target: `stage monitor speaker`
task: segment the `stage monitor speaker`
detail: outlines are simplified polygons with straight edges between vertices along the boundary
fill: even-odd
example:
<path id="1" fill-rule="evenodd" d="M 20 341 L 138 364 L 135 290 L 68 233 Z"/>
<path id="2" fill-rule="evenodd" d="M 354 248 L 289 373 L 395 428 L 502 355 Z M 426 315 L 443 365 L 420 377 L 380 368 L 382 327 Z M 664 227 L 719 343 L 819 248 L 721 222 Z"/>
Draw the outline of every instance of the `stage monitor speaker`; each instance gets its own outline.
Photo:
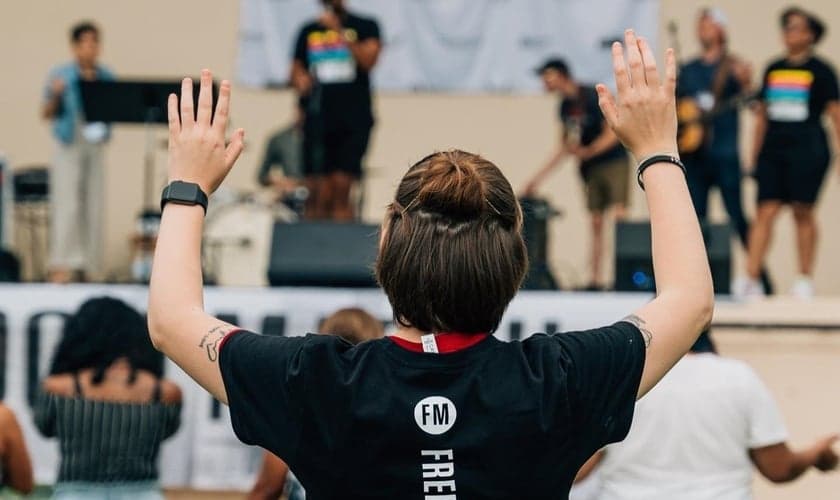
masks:
<path id="1" fill-rule="evenodd" d="M 642 291 L 651 292 L 655 290 L 655 284 L 651 252 L 651 235 L 649 222 L 637 223 L 624 222 L 616 224 L 615 279 L 614 288 L 618 291 Z M 730 293 L 731 271 L 731 230 L 728 224 L 704 224 L 702 230 L 710 263 L 715 293 L 726 294 Z"/>
<path id="2" fill-rule="evenodd" d="M 523 213 L 523 236 L 526 244 L 530 264 L 528 273 L 521 288 L 528 290 L 555 290 L 559 288 L 555 278 L 548 263 L 549 231 L 548 224 L 551 218 L 560 215 L 559 211 L 553 208 L 546 200 L 529 197 L 522 197 L 520 202 Z"/>
<path id="3" fill-rule="evenodd" d="M 13 283 L 21 282 L 21 269 L 20 262 L 16 256 L 10 251 L 0 248 L 0 282 Z"/>
<path id="4" fill-rule="evenodd" d="M 350 223 L 324 222 L 304 222 L 302 223 L 276 223 L 273 230 L 272 245 L 268 273 L 268 280 L 271 286 L 353 287 L 376 287 L 373 268 L 378 248 L 379 226 Z"/>

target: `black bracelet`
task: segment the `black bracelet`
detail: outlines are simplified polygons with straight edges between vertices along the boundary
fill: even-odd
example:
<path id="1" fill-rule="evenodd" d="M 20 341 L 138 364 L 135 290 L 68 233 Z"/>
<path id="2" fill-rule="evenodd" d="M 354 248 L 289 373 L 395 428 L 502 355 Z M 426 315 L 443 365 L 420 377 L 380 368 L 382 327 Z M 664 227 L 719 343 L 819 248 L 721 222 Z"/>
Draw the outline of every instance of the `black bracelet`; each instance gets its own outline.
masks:
<path id="1" fill-rule="evenodd" d="M 658 154 L 645 159 L 637 166 L 637 181 L 642 190 L 646 190 L 642 179 L 642 175 L 647 168 L 658 163 L 669 163 L 678 166 L 682 171 L 684 175 L 688 174 L 686 168 L 682 161 L 676 156 L 665 154 Z"/>

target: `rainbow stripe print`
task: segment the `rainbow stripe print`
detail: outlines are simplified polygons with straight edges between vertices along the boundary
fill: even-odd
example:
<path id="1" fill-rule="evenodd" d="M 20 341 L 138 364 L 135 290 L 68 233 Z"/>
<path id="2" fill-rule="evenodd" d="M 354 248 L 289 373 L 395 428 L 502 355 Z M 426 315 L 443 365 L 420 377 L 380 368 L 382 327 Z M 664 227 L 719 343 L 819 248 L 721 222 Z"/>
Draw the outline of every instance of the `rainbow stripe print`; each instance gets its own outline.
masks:
<path id="1" fill-rule="evenodd" d="M 356 65 L 348 46 L 344 39 L 336 31 L 328 30 L 326 31 L 312 31 L 307 37 L 307 44 L 309 64 L 319 82 L 324 84 L 352 82 L 356 76 Z"/>
<path id="2" fill-rule="evenodd" d="M 801 122 L 809 119 L 809 106 L 810 92 L 814 77 L 812 71 L 795 69 L 780 69 L 771 71 L 767 78 L 767 89 L 765 98 L 768 106 L 768 116 L 772 121 L 793 122 Z"/>

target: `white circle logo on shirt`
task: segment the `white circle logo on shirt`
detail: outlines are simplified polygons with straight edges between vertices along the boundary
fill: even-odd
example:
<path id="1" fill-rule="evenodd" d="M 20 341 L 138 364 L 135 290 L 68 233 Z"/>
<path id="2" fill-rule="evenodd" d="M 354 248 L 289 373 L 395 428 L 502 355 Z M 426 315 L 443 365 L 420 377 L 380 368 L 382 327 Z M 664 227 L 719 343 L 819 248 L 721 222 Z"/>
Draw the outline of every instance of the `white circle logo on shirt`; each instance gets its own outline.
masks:
<path id="1" fill-rule="evenodd" d="M 414 410 L 414 414 L 415 420 L 420 429 L 429 434 L 434 435 L 439 435 L 444 433 L 451 429 L 455 422 L 457 415 L 456 406 L 447 398 L 439 396 L 430 396 L 417 403 Z"/>

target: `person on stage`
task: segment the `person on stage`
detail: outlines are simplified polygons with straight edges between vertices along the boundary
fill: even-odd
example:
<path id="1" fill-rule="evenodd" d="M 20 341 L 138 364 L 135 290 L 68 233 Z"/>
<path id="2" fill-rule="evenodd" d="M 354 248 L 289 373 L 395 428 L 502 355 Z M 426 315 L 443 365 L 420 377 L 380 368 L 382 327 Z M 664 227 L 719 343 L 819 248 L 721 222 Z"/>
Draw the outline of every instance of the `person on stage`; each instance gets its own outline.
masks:
<path id="1" fill-rule="evenodd" d="M 257 176 L 257 180 L 260 185 L 272 188 L 281 198 L 289 192 L 297 188 L 302 177 L 303 162 L 302 157 L 303 110 L 299 99 L 293 121 L 271 135 L 267 143 Z"/>
<path id="2" fill-rule="evenodd" d="M 321 0 L 324 9 L 319 18 L 304 25 L 296 38 L 290 82 L 305 101 L 304 142 L 304 169 L 310 194 L 307 206 L 307 217 L 311 219 L 330 219 L 348 221 L 356 216 L 351 200 L 352 186 L 361 179 L 363 158 L 367 150 L 374 119 L 372 109 L 370 74 L 377 61 L 381 47 L 379 27 L 375 20 L 355 15 L 346 9 L 344 0 Z"/>
<path id="3" fill-rule="evenodd" d="M 732 227 L 737 233 L 746 249 L 748 242 L 749 226 L 743 210 L 741 190 L 742 170 L 739 154 L 739 103 L 747 100 L 751 91 L 752 69 L 749 64 L 729 52 L 726 15 L 718 8 L 702 9 L 698 18 L 697 33 L 701 48 L 701 54 L 681 67 L 678 75 L 677 94 L 681 102 L 688 100 L 702 113 L 710 118 L 696 125 L 703 131 L 703 137 L 695 150 L 690 152 L 682 151 L 682 158 L 686 165 L 688 184 L 695 209 L 701 221 L 706 221 L 709 193 L 712 187 L 718 188 Z M 762 274 L 764 288 L 770 288 L 769 278 Z"/>
<path id="4" fill-rule="evenodd" d="M 589 282 L 584 288 L 592 291 L 604 288 L 602 269 L 605 217 L 611 211 L 616 222 L 624 219 L 628 203 L 630 174 L 627 155 L 619 140 L 604 120 L 598 105 L 598 97 L 595 87 L 581 84 L 574 79 L 566 63 L 561 59 L 549 59 L 537 70 L 547 91 L 560 94 L 562 99 L 559 109 L 559 117 L 563 127 L 561 139 L 555 151 L 533 178 L 528 183 L 524 191 L 525 195 L 533 195 L 545 177 L 568 157 L 574 158 L 578 163 L 579 171 L 584 182 L 587 207 L 590 215 L 591 245 Z"/>
<path id="5" fill-rule="evenodd" d="M 83 111 L 79 82 L 99 80 L 110 81 L 114 79 L 114 74 L 98 62 L 101 49 L 101 34 L 99 28 L 91 22 L 81 22 L 71 28 L 70 38 L 73 61 L 53 68 L 48 75 L 41 112 L 43 118 L 52 120 L 52 131 L 57 144 L 50 174 L 50 193 L 51 215 L 49 281 L 63 283 L 78 280 L 84 281 L 101 272 L 101 248 L 103 240 L 103 194 L 104 186 L 103 149 L 110 136 L 109 126 L 101 122 L 86 123 Z"/>
<path id="6" fill-rule="evenodd" d="M 769 65 L 764 73 L 757 118 L 753 154 L 758 190 L 757 215 L 750 234 L 746 276 L 739 280 L 736 293 L 745 298 L 760 297 L 765 293 L 758 279 L 770 242 L 775 219 L 785 205 L 790 205 L 795 220 L 798 257 L 798 275 L 790 292 L 798 298 L 807 299 L 814 297 L 813 271 L 817 248 L 817 224 L 814 211 L 818 195 L 831 162 L 831 155 L 822 119 L 825 114 L 831 119 L 835 133 L 840 141 L 840 93 L 836 71 L 832 65 L 814 53 L 814 49 L 825 33 L 825 26 L 816 16 L 796 7 L 783 11 L 780 21 L 786 54 Z"/>
<path id="7" fill-rule="evenodd" d="M 298 219 L 302 217 L 309 194 L 309 190 L 303 184 L 303 160 L 302 155 L 304 115 L 303 100 L 298 98 L 293 121 L 281 129 L 272 134 L 268 139 L 261 164 L 257 174 L 257 180 L 260 185 L 270 188 L 275 202 L 281 203 L 288 207 Z"/>
<path id="8" fill-rule="evenodd" d="M 221 402 L 229 404 L 233 429 L 241 441 L 270 450 L 289 465 L 313 499 L 352 498 L 422 499 L 429 495 L 456 495 L 461 498 L 566 498 L 578 468 L 599 448 L 626 437 L 636 400 L 649 391 L 688 350 L 712 318 L 714 300 L 708 258 L 676 148 L 675 57 L 669 50 L 664 77 L 660 75 L 649 43 L 628 30 L 624 42 L 612 46 L 618 96 L 599 84 L 599 101 L 610 127 L 640 162 L 637 174 L 650 208 L 657 295 L 623 321 L 589 331 L 534 335 L 523 341 L 505 342 L 492 336 L 527 273 L 527 254 L 522 235 L 522 211 L 511 186 L 498 167 L 484 157 L 458 150 L 433 153 L 409 167 L 384 215 L 375 271 L 399 326 L 394 335 L 353 345 L 333 335 L 267 336 L 244 331 L 205 312 L 203 304 L 200 247 L 207 195 L 219 186 L 243 149 L 244 130 L 237 130 L 226 148 L 225 128 L 230 114 L 231 83 L 222 80 L 215 115 L 212 106 L 212 74 L 202 70 L 197 115 L 194 119 L 191 79 L 183 81 L 180 103 L 174 93 L 169 100 L 169 185 L 162 194 L 163 212 L 150 289 L 148 317 L 153 343 Z"/>

